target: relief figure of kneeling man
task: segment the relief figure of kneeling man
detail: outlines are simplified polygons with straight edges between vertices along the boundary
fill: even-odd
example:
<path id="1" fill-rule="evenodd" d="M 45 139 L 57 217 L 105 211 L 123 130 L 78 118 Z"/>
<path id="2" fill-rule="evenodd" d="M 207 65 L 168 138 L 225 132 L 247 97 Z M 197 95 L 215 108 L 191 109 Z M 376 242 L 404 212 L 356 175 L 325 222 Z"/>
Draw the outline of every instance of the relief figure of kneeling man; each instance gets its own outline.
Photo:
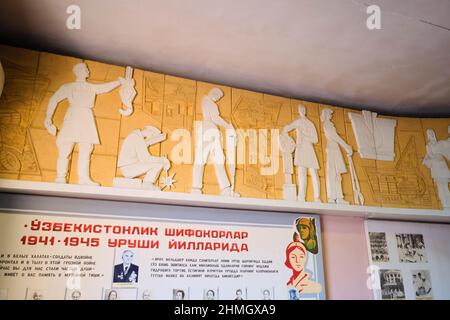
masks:
<path id="1" fill-rule="evenodd" d="M 161 132 L 160 130 L 152 126 L 145 126 L 143 130 L 138 129 L 134 130 L 125 138 L 120 151 L 118 161 L 118 165 L 124 177 L 131 179 L 145 174 L 142 185 L 143 188 L 151 190 L 160 190 L 159 186 L 155 185 L 155 183 L 163 169 L 167 172 L 170 168 L 170 161 L 165 157 L 152 156 L 147 147 L 160 142 L 166 139 L 166 134 Z"/>

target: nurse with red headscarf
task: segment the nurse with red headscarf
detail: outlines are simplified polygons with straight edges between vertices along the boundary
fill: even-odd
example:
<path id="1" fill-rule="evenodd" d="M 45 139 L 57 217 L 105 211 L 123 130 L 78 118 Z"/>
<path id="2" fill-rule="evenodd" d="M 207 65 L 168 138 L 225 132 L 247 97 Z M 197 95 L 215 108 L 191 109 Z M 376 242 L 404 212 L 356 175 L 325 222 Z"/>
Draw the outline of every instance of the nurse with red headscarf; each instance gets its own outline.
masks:
<path id="1" fill-rule="evenodd" d="M 306 261 L 307 263 L 308 252 L 305 247 L 301 242 L 295 241 L 289 244 L 286 249 L 286 259 L 285 264 L 288 268 L 292 270 L 293 274 L 287 283 L 287 285 L 293 287 L 297 289 L 299 293 L 320 293 L 322 289 L 320 283 L 315 282 L 310 279 L 308 274 L 305 270 Z"/>

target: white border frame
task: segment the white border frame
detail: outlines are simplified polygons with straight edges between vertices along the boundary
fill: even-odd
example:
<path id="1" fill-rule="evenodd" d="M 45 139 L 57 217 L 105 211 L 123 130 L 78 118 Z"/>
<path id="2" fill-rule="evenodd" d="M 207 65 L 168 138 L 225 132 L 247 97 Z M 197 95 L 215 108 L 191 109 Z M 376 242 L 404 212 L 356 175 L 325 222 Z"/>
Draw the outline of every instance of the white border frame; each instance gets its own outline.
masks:
<path id="1" fill-rule="evenodd" d="M 234 226 L 244 225 L 249 226 L 277 228 L 288 229 L 292 231 L 295 226 L 296 217 L 302 216 L 315 219 L 316 223 L 316 229 L 318 245 L 319 250 L 317 254 L 311 254 L 316 273 L 312 279 L 321 284 L 322 288 L 321 292 L 301 295 L 300 300 L 327 300 L 327 285 L 325 275 L 322 227 L 322 221 L 319 215 L 303 213 L 293 214 L 291 218 L 290 214 L 283 213 L 293 222 L 280 224 L 274 224 L 270 222 L 262 223 L 247 222 L 243 223 L 238 221 L 230 223 L 229 221 L 222 221 L 216 218 L 206 222 L 202 219 L 188 218 L 183 218 L 177 219 L 178 222 L 196 224 L 208 224 Z M 86 218 L 90 217 L 98 219 L 132 220 L 151 221 L 162 221 L 173 222 L 173 219 L 169 219 L 146 216 L 110 215 L 99 213 L 80 213 L 69 211 L 36 210 L 22 209 L 18 209 L 0 208 L 0 213 L 5 214 L 13 214 L 49 216 Z M 139 300 L 139 287 L 123 286 L 115 286 L 111 278 L 111 284 L 109 288 L 102 287 L 102 300 L 104 300 L 105 289 L 136 289 L 136 300 Z M 259 212 L 258 214 L 269 215 L 273 212 Z M 188 296 L 190 296 L 190 287 L 187 287 Z M 275 297 L 275 293 L 272 289 L 272 296 Z M 114 261 L 116 254 L 114 248 Z M 201 210 L 208 210 L 207 207 Z M 28 291 L 25 293 L 27 298 Z M 246 295 L 248 294 L 246 286 Z"/>

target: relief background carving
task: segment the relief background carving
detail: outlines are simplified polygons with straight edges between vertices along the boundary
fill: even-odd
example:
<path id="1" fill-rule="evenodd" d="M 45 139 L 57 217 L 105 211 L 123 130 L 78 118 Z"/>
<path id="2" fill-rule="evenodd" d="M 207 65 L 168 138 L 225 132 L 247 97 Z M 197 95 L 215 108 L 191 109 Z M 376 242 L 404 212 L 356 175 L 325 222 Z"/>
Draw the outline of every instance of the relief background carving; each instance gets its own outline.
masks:
<path id="1" fill-rule="evenodd" d="M 117 156 L 124 138 L 133 130 L 150 124 L 167 133 L 167 140 L 150 148 L 152 154 L 158 156 L 170 155 L 170 150 L 177 142 L 171 141 L 170 136 L 174 129 L 183 128 L 193 131 L 194 121 L 201 120 L 201 97 L 214 87 L 220 87 L 226 95 L 219 102 L 221 116 L 227 121 L 231 121 L 237 129 L 280 129 L 297 117 L 297 104 L 304 103 L 308 118 L 314 123 L 319 135 L 319 143 L 314 146 L 320 165 L 321 199 L 326 202 L 324 133 L 320 124 L 319 114 L 325 107 L 334 110 L 333 121 L 338 133 L 357 151 L 357 145 L 348 115 L 349 111 L 359 113 L 350 109 L 275 96 L 136 69 L 134 73 L 137 95 L 134 101 L 134 113 L 128 117 L 122 117 L 117 110 L 121 103 L 117 90 L 97 97 L 94 110 L 101 143 L 95 146 L 91 160 L 91 177 L 103 186 L 111 186 L 113 178 L 121 174 L 116 168 Z M 0 102 L 0 178 L 9 179 L 54 182 L 57 151 L 54 137 L 47 133 L 43 125 L 48 100 L 58 87 L 74 80 L 72 68 L 77 62 L 86 62 L 90 70 L 89 82 L 102 82 L 114 80 L 125 74 L 125 68 L 93 61 L 5 46 L 0 46 L 0 58 L 5 69 L 6 83 Z M 450 119 L 412 118 L 378 116 L 397 120 L 395 139 L 395 158 L 393 162 L 363 159 L 355 152 L 353 159 L 366 205 L 375 206 L 413 208 L 441 208 L 429 169 L 422 165 L 422 160 L 425 155 L 426 128 L 434 128 L 438 140 L 447 139 Z M 282 199 L 283 178 L 281 153 L 279 159 L 280 169 L 274 175 L 262 176 L 260 172 L 261 164 L 252 164 L 238 165 L 236 173 L 236 190 L 243 197 Z M 169 192 L 191 192 L 192 166 L 187 164 L 173 165 L 177 184 Z M 207 164 L 204 179 L 204 194 L 220 194 L 213 167 Z M 343 174 L 343 189 L 345 200 L 354 203 L 350 172 Z M 66 101 L 58 105 L 53 120 L 59 129 L 68 105 Z M 69 173 L 69 183 L 77 183 L 76 167 L 77 161 L 71 161 Z M 308 178 L 307 201 L 313 201 L 311 182 Z M 78 157 L 77 146 L 72 157 Z M 294 174 L 294 182 L 298 177 Z"/>

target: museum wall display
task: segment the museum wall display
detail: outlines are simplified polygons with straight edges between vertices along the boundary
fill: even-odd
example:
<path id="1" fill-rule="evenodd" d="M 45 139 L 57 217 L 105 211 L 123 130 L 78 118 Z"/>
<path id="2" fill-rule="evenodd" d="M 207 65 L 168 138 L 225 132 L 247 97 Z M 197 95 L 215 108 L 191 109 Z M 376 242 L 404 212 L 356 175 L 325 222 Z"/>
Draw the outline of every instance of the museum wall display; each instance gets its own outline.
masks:
<path id="1" fill-rule="evenodd" d="M 119 194 L 128 190 L 143 192 L 150 198 L 172 193 L 193 195 L 200 203 L 204 197 L 215 195 L 238 202 L 243 199 L 267 199 L 295 205 L 299 212 L 309 204 L 340 208 L 352 215 L 351 208 L 382 208 L 433 209 L 449 215 L 450 118 L 405 118 L 287 98 L 157 73 L 128 66 L 116 66 L 95 61 L 0 45 L 0 59 L 5 81 L 0 73 L 0 156 L 0 184 L 21 181 L 53 185 L 53 190 L 65 186 L 76 186 L 94 195 L 108 188 Z M 9 299 L 283 299 L 359 298 L 364 299 L 423 299 L 450 298 L 440 284 L 448 280 L 436 267 L 448 254 L 438 257 L 430 226 L 398 232 L 406 224 L 394 223 L 387 227 L 372 221 L 366 222 L 368 247 L 364 246 L 363 218 L 324 217 L 303 213 L 277 214 L 277 222 L 269 212 L 258 212 L 256 220 L 243 223 L 252 213 L 243 210 L 233 221 L 224 217 L 232 213 L 213 210 L 203 217 L 184 217 L 188 207 L 180 207 L 176 222 L 145 210 L 131 220 L 129 211 L 107 218 L 77 209 L 57 214 L 44 210 L 36 214 L 31 207 L 21 213 L 5 210 L 0 214 L 0 254 L 10 269 L 2 271 L 0 296 Z M 152 280 L 142 270 L 154 267 L 152 263 L 187 263 L 168 259 L 199 259 L 205 255 L 217 255 L 218 249 L 227 248 L 220 257 L 229 268 L 230 277 L 218 280 L 211 275 L 221 268 L 213 267 L 195 282 L 183 266 L 154 270 Z M 78 230 L 63 236 L 58 231 L 61 225 L 82 225 L 88 228 L 105 223 L 112 226 L 157 227 L 159 231 L 149 248 L 135 248 L 140 236 L 125 234 L 122 238 L 101 233 L 98 237 Z M 72 278 L 68 269 L 53 269 L 36 276 L 42 263 L 54 264 L 53 256 L 62 258 L 69 265 L 79 257 L 86 257 L 89 277 L 87 288 L 81 290 L 65 282 Z M 233 232 L 247 227 L 245 239 L 235 238 L 239 246 L 209 239 L 212 231 Z M 243 272 L 234 279 L 235 271 L 252 262 L 255 269 L 274 271 L 251 276 Z M 206 242 L 191 240 L 191 231 L 201 230 Z M 14 261 L 34 264 L 30 270 L 14 269 Z M 367 286 L 372 268 L 376 270 L 373 294 Z M 35 226 L 45 223 L 55 229 L 50 233 Z M 152 260 L 147 250 L 158 252 L 160 261 Z M 295 264 L 294 259 L 300 259 L 305 266 Z M 68 273 L 58 280 L 60 270 Z M 261 288 L 261 279 L 270 285 Z M 130 267 L 121 264 L 132 259 Z M 45 286 L 51 280 L 53 291 Z M 345 278 L 350 273 L 354 275 L 351 281 Z M 321 219 L 324 230 L 321 238 Z"/>
<path id="2" fill-rule="evenodd" d="M 94 186 L 146 190 L 152 195 L 161 192 L 188 193 L 198 195 L 221 195 L 225 197 L 271 199 L 298 203 L 299 207 L 308 202 L 339 206 L 357 205 L 393 208 L 442 209 L 450 206 L 448 161 L 450 156 L 449 119 L 415 118 L 384 116 L 368 111 L 357 111 L 346 108 L 281 97 L 161 74 L 136 68 L 111 65 L 94 61 L 0 45 L 0 60 L 5 71 L 5 85 L 0 100 L 0 179 L 45 182 L 60 184 L 78 184 L 96 192 Z"/>
<path id="3" fill-rule="evenodd" d="M 245 211 L 221 210 L 220 217 L 212 213 L 218 209 L 141 204 L 130 209 L 127 203 L 104 203 L 94 200 L 59 199 L 66 210 L 74 206 L 79 210 L 75 212 L 44 210 L 38 209 L 53 203 L 53 210 L 58 200 L 48 199 L 29 200 L 26 195 L 21 208 L 29 201 L 34 210 L 18 209 L 3 210 L 0 214 L 0 299 L 29 300 L 251 300 L 280 300 L 325 299 L 326 289 L 324 279 L 321 222 L 319 216 Z"/>
<path id="4" fill-rule="evenodd" d="M 450 277 L 448 273 L 448 267 L 450 263 L 450 250 L 448 244 L 450 240 L 450 224 L 432 224 L 368 220 L 365 224 L 367 244 L 369 255 L 369 263 L 371 267 L 371 285 L 375 299 L 380 300 L 433 300 L 450 299 Z"/>

